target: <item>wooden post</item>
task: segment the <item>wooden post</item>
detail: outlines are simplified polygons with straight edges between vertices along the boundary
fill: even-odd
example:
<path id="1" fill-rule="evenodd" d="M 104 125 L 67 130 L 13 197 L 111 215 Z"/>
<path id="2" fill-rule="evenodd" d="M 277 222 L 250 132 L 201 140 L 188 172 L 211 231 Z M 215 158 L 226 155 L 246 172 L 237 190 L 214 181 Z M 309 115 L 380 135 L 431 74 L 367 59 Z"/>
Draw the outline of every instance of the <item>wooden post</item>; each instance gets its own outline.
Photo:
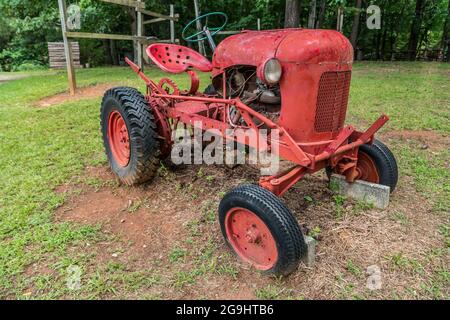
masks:
<path id="1" fill-rule="evenodd" d="M 175 43 L 175 22 L 174 20 L 170 20 L 170 38 L 172 43 Z M 170 6 L 170 17 L 175 18 L 175 15 L 174 6 L 172 3 Z"/>
<path id="2" fill-rule="evenodd" d="M 198 41 L 200 55 L 201 54 L 205 56 L 206 54 L 205 46 L 203 41 Z M 195 15 L 197 19 L 200 15 L 200 12 L 198 0 L 194 0 L 194 3 Z M 198 32 L 202 31 L 202 26 L 200 21 L 197 21 L 196 25 L 197 29 Z M 202 35 L 198 35 L 198 39 L 200 39 Z"/>
<path id="3" fill-rule="evenodd" d="M 76 87 L 76 81 L 73 63 L 72 56 L 72 49 L 66 34 L 67 30 L 67 25 L 66 23 L 67 19 L 66 4 L 65 0 L 58 0 L 60 14 L 61 26 L 62 33 L 64 45 L 65 57 L 66 61 L 68 78 L 70 95 L 75 95 Z"/>
<path id="4" fill-rule="evenodd" d="M 261 20 L 259 17 L 257 20 L 257 30 L 260 31 L 261 29 Z"/>
<path id="5" fill-rule="evenodd" d="M 136 40 L 135 44 L 137 47 L 137 56 L 138 54 L 137 60 L 137 64 L 142 71 L 144 66 L 143 61 L 143 47 L 141 42 Z M 137 17 L 137 36 L 142 38 L 143 34 L 143 16 L 142 12 L 138 11 L 138 7 L 136 7 Z M 136 0 L 141 4 L 142 0 Z"/>

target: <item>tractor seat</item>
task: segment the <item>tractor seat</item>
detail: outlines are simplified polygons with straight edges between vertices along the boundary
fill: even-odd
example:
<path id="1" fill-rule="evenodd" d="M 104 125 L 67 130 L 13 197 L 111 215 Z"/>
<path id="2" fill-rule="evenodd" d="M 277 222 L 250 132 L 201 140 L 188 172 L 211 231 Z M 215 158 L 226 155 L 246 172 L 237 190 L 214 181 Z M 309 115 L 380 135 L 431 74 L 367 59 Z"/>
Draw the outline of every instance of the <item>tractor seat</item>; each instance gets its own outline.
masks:
<path id="1" fill-rule="evenodd" d="M 177 74 L 184 72 L 189 69 L 192 68 L 202 72 L 208 72 L 212 71 L 212 65 L 210 61 L 196 51 L 184 46 L 173 44 L 156 43 L 149 46 L 146 51 L 151 60 L 162 70 L 170 73 Z"/>

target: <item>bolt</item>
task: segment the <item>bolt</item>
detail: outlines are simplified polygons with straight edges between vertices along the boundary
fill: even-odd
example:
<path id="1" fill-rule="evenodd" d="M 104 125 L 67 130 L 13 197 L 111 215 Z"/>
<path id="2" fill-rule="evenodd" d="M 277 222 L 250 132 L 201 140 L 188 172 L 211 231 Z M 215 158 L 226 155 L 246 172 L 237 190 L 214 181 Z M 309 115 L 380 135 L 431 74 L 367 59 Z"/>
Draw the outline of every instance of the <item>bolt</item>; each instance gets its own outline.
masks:
<path id="1" fill-rule="evenodd" d="M 279 179 L 275 179 L 271 180 L 271 182 L 272 185 L 276 185 L 280 184 L 280 183 Z"/>

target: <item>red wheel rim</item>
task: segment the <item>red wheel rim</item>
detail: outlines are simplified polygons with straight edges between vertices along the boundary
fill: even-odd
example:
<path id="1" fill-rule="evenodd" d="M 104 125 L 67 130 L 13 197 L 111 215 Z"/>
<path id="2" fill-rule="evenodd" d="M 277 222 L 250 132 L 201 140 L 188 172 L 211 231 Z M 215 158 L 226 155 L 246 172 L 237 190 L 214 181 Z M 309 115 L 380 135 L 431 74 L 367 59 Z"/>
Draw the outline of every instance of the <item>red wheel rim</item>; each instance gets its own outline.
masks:
<path id="1" fill-rule="evenodd" d="M 376 165 L 372 158 L 368 155 L 362 152 L 358 152 L 358 158 L 357 165 L 356 169 L 358 173 L 357 179 L 379 184 L 379 176 Z"/>
<path id="2" fill-rule="evenodd" d="M 108 135 L 109 143 L 113 156 L 115 160 L 120 166 L 125 167 L 128 165 L 130 158 L 130 146 L 128 130 L 125 121 L 121 115 L 118 111 L 114 111 L 109 115 L 108 126 Z"/>
<path id="3" fill-rule="evenodd" d="M 278 252 L 276 242 L 266 224 L 256 215 L 247 209 L 241 208 L 233 208 L 226 214 L 225 223 L 226 234 L 229 242 L 241 259 L 251 264 L 258 270 L 269 270 L 276 264 L 278 257 Z"/>

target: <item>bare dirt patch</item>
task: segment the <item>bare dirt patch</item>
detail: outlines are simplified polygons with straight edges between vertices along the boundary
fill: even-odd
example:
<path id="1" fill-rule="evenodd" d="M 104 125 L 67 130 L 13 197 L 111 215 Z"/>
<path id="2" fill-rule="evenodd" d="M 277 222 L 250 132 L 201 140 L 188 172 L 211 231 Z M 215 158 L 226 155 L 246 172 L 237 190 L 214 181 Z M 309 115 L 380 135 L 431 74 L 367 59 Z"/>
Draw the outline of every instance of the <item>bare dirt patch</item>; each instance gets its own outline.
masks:
<path id="1" fill-rule="evenodd" d="M 244 299 L 255 298 L 253 285 L 248 287 L 240 283 L 229 284 L 226 277 L 213 276 L 214 280 L 199 278 L 196 287 L 177 284 L 179 280 L 177 274 L 189 274 L 197 267 L 193 260 L 202 256 L 206 246 L 210 244 L 221 248 L 215 254 L 219 260 L 228 252 L 221 239 L 220 231 L 217 225 L 206 221 L 205 214 L 210 207 L 215 209 L 219 199 L 218 193 L 223 189 L 223 182 L 229 178 L 230 171 L 224 169 L 217 172 L 217 168 L 183 167 L 162 173 L 151 183 L 137 187 L 120 186 L 108 167 L 89 168 L 85 171 L 88 177 L 102 181 L 106 184 L 102 187 L 79 184 L 62 186 L 55 191 L 68 194 L 68 201 L 56 211 L 56 221 L 92 225 L 101 224 L 103 232 L 113 239 L 90 246 L 89 250 L 96 253 L 97 264 L 105 264 L 111 261 L 121 262 L 135 271 L 157 268 L 167 283 L 164 289 L 158 289 L 158 294 L 164 291 L 164 297 L 177 298 L 202 297 L 231 299 L 237 297 Z M 179 265 L 170 260 L 170 254 L 174 248 L 179 248 L 190 252 L 192 260 L 187 258 Z M 190 247 L 186 243 L 186 239 L 194 239 L 195 244 Z M 244 266 L 241 271 L 250 273 L 249 268 Z M 209 179 L 214 172 L 214 182 Z M 242 173 L 238 179 L 249 175 Z M 238 182 L 231 177 L 230 182 Z M 234 259 L 233 264 L 240 265 Z"/>
<path id="2" fill-rule="evenodd" d="M 81 88 L 77 89 L 77 90 L 74 96 L 72 96 L 67 92 L 62 93 L 44 98 L 36 102 L 35 106 L 43 108 L 61 104 L 68 101 L 75 101 L 100 97 L 105 93 L 105 91 L 115 86 L 116 85 L 110 84 L 98 84 L 98 85 Z"/>
<path id="3" fill-rule="evenodd" d="M 103 225 L 103 229 L 106 233 L 119 236 L 124 242 L 130 244 L 128 255 L 139 254 L 142 260 L 159 257 L 159 252 L 169 245 L 168 236 L 178 238 L 178 231 L 175 227 L 183 224 L 183 216 L 189 219 L 189 214 L 183 206 L 172 202 L 170 193 L 152 185 L 134 188 L 124 186 L 116 187 L 102 187 L 98 189 L 91 186 L 84 187 L 82 193 L 71 197 L 67 204 L 59 209 L 57 216 L 60 220 L 92 225 L 99 223 Z M 89 168 L 88 171 L 93 177 L 101 179 L 115 185 L 115 176 L 105 167 L 99 168 Z"/>
<path id="4" fill-rule="evenodd" d="M 417 144 L 417 148 L 425 150 L 426 149 L 430 149 L 431 151 L 435 151 L 450 148 L 450 135 L 438 133 L 439 132 L 422 130 L 417 131 L 407 130 L 400 130 L 398 131 L 392 131 L 384 133 L 383 136 L 388 139 L 395 139 L 408 142 L 411 141 L 415 141 Z"/>
<path id="5" fill-rule="evenodd" d="M 184 166 L 165 169 L 149 184 L 132 188 L 119 185 L 107 167 L 87 168 L 86 177 L 103 182 L 101 185 L 87 185 L 63 186 L 60 191 L 69 195 L 65 204 L 57 210 L 56 219 L 81 224 L 95 225 L 100 223 L 109 240 L 91 245 L 90 250 L 96 254 L 95 267 L 113 261 L 123 263 L 129 271 L 152 270 L 163 279 L 160 284 L 132 291 L 116 288 L 115 294 L 105 294 L 104 297 L 138 298 L 149 295 L 169 299 L 219 299 L 292 298 L 323 299 L 346 298 L 415 298 L 414 293 L 428 285 L 426 276 L 431 274 L 444 263 L 441 256 L 433 256 L 433 250 L 443 246 L 442 236 L 436 232 L 441 221 L 424 199 L 417 193 L 409 177 L 402 177 L 387 210 L 361 208 L 360 204 L 347 200 L 341 208 L 334 202 L 333 194 L 327 187 L 323 173 L 307 177 L 285 195 L 284 200 L 305 230 L 314 230 L 320 240 L 317 247 L 317 264 L 312 268 L 300 267 L 298 271 L 283 280 L 265 277 L 236 260 L 224 244 L 215 215 L 223 193 L 242 182 L 257 182 L 258 171 L 243 165 L 234 169 L 211 166 Z M 381 290 L 369 291 L 366 287 L 367 277 L 366 270 L 371 264 L 381 267 L 383 286 Z M 173 260 L 174 249 L 182 249 L 187 254 L 178 260 Z M 236 271 L 234 275 L 222 271 L 226 267 Z M 196 274 L 206 268 L 204 273 Z"/>

